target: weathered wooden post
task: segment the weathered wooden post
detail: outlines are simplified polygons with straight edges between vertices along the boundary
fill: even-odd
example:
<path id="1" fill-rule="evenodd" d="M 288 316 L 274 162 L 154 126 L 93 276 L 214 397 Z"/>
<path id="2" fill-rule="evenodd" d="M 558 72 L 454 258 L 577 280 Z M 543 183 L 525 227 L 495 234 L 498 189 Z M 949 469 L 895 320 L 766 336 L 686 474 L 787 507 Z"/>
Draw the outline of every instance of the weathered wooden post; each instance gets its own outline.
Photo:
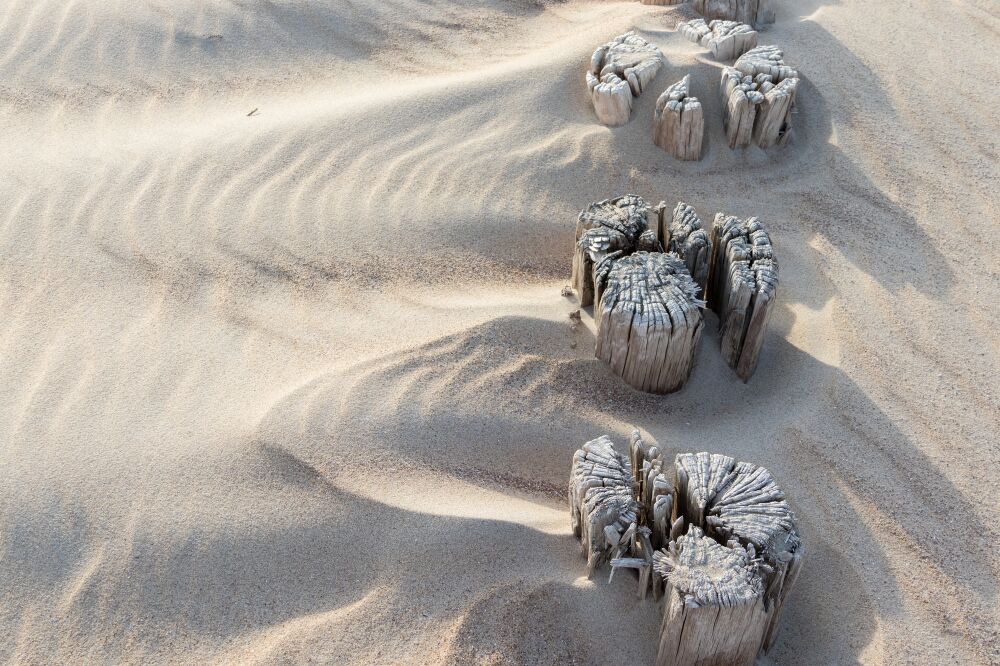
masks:
<path id="1" fill-rule="evenodd" d="M 757 46 L 758 33 L 749 25 L 734 21 L 716 20 L 706 23 L 704 19 L 695 19 L 678 24 L 678 31 L 687 39 L 709 49 L 715 59 L 720 60 L 732 60 L 740 56 L 749 50 Z"/>
<path id="2" fill-rule="evenodd" d="M 756 218 L 741 219 L 719 213 L 715 219 L 712 231 L 712 248 L 713 256 L 707 291 L 708 306 L 718 315 L 720 323 L 720 344 L 723 357 L 743 381 L 748 381 L 756 367 L 765 336 L 768 322 L 775 302 L 778 283 L 778 267 L 769 236 Z"/>
<path id="3" fill-rule="evenodd" d="M 638 249 L 654 251 L 660 247 L 655 234 L 658 227 L 658 212 L 650 208 L 642 198 L 634 195 L 625 196 L 593 203 L 579 214 L 576 228 L 571 281 L 582 308 L 594 303 L 594 265 L 611 253 L 628 254 Z M 648 222 L 651 215 L 654 223 L 651 229 Z"/>
<path id="4" fill-rule="evenodd" d="M 633 480 L 626 460 L 615 450 L 612 442 L 606 435 L 585 444 L 574 454 L 569 485 L 569 501 L 574 535 L 580 538 L 588 564 L 588 577 L 599 566 L 625 547 L 622 543 L 624 535 L 637 519 L 638 505 L 633 497 Z"/>
<path id="5" fill-rule="evenodd" d="M 677 254 L 684 262 L 690 274 L 699 287 L 699 297 L 703 298 L 711 264 L 711 242 L 708 232 L 703 228 L 703 224 L 693 207 L 683 202 L 679 202 L 673 211 L 668 233 L 660 232 L 660 238 L 666 238 L 666 249 Z"/>
<path id="6" fill-rule="evenodd" d="M 800 570 L 804 551 L 792 513 L 781 490 L 767 469 L 719 454 L 699 453 L 678 454 L 670 466 L 658 447 L 645 445 L 637 431 L 632 437 L 628 461 L 616 452 L 607 436 L 587 443 L 575 454 L 570 483 L 570 500 L 574 531 L 583 540 L 589 563 L 609 561 L 613 569 L 634 569 L 639 576 L 639 596 L 644 599 L 651 585 L 656 599 L 663 596 L 663 614 L 656 665 L 707 664 L 748 665 L 773 645 L 783 606 Z M 606 532 L 596 546 L 588 546 L 587 533 Z M 626 501 L 624 488 L 630 483 L 632 493 Z M 586 523 L 590 532 L 584 533 L 580 526 Z M 589 524 L 579 516 L 592 517 Z"/>
<path id="7" fill-rule="evenodd" d="M 680 389 L 689 377 L 703 326 L 702 303 L 697 297 L 699 289 L 679 257 L 673 254 L 637 252 L 620 258 L 606 256 L 595 270 L 595 318 L 597 326 L 596 356 L 610 365 L 611 369 L 635 389 L 654 393 L 668 393 Z"/>
<path id="8" fill-rule="evenodd" d="M 799 83 L 796 71 L 783 63 L 781 50 L 774 46 L 762 46 L 752 49 L 738 58 L 734 66 L 723 69 L 720 90 L 723 103 L 724 123 L 730 148 L 745 147 L 755 143 L 763 148 L 785 143 L 791 124 L 791 115 Z"/>
<path id="9" fill-rule="evenodd" d="M 598 119 L 604 124 L 610 126 L 621 126 L 628 122 L 634 98 L 639 96 L 655 77 L 662 63 L 662 52 L 631 31 L 618 37 L 595 50 L 585 78 Z"/>
<path id="10" fill-rule="evenodd" d="M 691 161 L 700 159 L 702 154 L 704 123 L 702 106 L 698 98 L 689 95 L 690 75 L 686 75 L 683 79 L 668 87 L 658 99 L 654 110 L 653 139 L 654 143 L 679 160 Z"/>
<path id="11" fill-rule="evenodd" d="M 694 0 L 694 9 L 707 19 L 722 19 L 742 22 L 754 27 L 775 22 L 775 15 L 772 0 Z"/>

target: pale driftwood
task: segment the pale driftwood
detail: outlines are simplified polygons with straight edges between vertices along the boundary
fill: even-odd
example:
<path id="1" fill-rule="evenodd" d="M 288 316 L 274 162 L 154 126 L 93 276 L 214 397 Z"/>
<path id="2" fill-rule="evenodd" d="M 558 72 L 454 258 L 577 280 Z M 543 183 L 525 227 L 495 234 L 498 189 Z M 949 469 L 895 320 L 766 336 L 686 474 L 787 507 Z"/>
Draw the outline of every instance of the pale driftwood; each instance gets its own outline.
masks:
<path id="1" fill-rule="evenodd" d="M 785 79 L 798 77 L 797 71 L 784 63 L 783 52 L 779 47 L 772 45 L 762 45 L 754 48 L 740 56 L 733 66 L 745 76 L 749 76 L 755 79 L 758 75 L 763 74 L 770 76 L 772 83 L 777 84 Z"/>
<path id="2" fill-rule="evenodd" d="M 763 148 L 783 144 L 789 135 L 791 116 L 799 83 L 796 70 L 784 64 L 782 51 L 776 46 L 761 46 L 752 49 L 738 58 L 734 66 L 723 68 L 720 89 L 723 106 L 724 123 L 730 148 L 743 148 L 755 143 Z"/>
<path id="3" fill-rule="evenodd" d="M 662 55 L 659 49 L 630 31 L 600 47 L 593 53 L 586 80 L 598 119 L 604 124 L 610 126 L 620 126 L 628 123 L 634 98 L 639 96 L 655 77 L 662 63 Z"/>
<path id="4" fill-rule="evenodd" d="M 668 251 L 676 253 L 684 262 L 690 274 L 699 287 L 699 297 L 703 297 L 711 264 L 712 251 L 710 238 L 694 208 L 683 202 L 679 202 L 673 212 L 666 246 Z"/>
<path id="5" fill-rule="evenodd" d="M 764 605 L 768 618 L 760 647 L 765 651 L 773 644 L 784 603 L 799 573 L 804 552 L 792 512 L 785 499 L 784 494 L 768 470 L 751 463 L 737 462 L 732 457 L 716 454 L 699 453 L 678 455 L 675 461 L 676 473 L 676 509 L 705 529 L 707 534 L 720 543 L 741 545 L 762 562 L 760 573 L 764 586 Z"/>
<path id="6" fill-rule="evenodd" d="M 638 252 L 627 256 L 606 255 L 595 268 L 595 300 L 594 316 L 597 326 L 596 356 L 610 365 L 611 369 L 634 388 L 652 393 L 669 393 L 681 388 L 690 375 L 703 324 L 701 308 L 705 304 L 697 298 L 698 287 L 677 255 L 660 253 Z"/>
<path id="7" fill-rule="evenodd" d="M 654 556 L 654 574 L 665 580 L 665 597 L 663 603 L 663 615 L 656 666 L 677 666 L 683 664 L 722 664 L 738 666 L 754 663 L 769 625 L 763 594 L 764 587 L 756 564 L 751 553 L 740 545 L 725 546 L 704 535 L 700 528 L 691 525 L 686 534 L 670 543 L 666 551 L 657 552 Z"/>
<path id="8" fill-rule="evenodd" d="M 707 19 L 721 19 L 741 22 L 755 27 L 775 22 L 775 16 L 772 0 L 694 0 L 694 9 Z"/>
<path id="9" fill-rule="evenodd" d="M 594 266 L 609 253 L 619 252 L 628 254 L 638 249 L 655 250 L 659 247 L 653 230 L 651 235 L 643 232 L 650 231 L 647 217 L 651 215 L 650 208 L 642 198 L 633 194 L 593 203 L 579 214 L 576 229 L 571 281 L 582 308 L 594 303 Z"/>
<path id="10" fill-rule="evenodd" d="M 679 160 L 691 161 L 700 159 L 702 152 L 704 122 L 702 106 L 697 97 L 689 96 L 690 75 L 686 75 L 683 79 L 667 88 L 658 99 L 654 110 L 653 137 L 654 143 Z"/>
<path id="11" fill-rule="evenodd" d="M 582 516 L 595 515 L 602 518 L 590 532 L 605 531 L 604 540 L 588 551 L 588 563 L 608 556 L 613 569 L 633 569 L 639 576 L 639 598 L 645 598 L 651 585 L 655 600 L 665 594 L 657 664 L 749 664 L 773 644 L 784 603 L 800 570 L 804 552 L 792 512 L 772 475 L 764 468 L 719 454 L 687 453 L 676 455 L 671 466 L 659 448 L 645 443 L 637 430 L 631 437 L 628 471 L 606 436 L 588 443 L 575 454 L 570 483 L 570 500 L 574 532 L 581 536 Z M 605 508 L 594 513 L 579 509 L 581 493 L 603 492 L 608 483 L 619 492 Z M 632 503 L 622 508 L 623 479 L 631 481 Z"/>
<path id="12" fill-rule="evenodd" d="M 735 68 L 725 67 L 722 72 L 720 91 L 723 104 L 723 118 L 729 146 L 731 149 L 747 147 L 751 145 L 758 106 L 764 99 L 764 95 L 760 92 L 750 76 L 744 76 Z"/>
<path id="13" fill-rule="evenodd" d="M 784 79 L 774 87 L 766 83 L 761 88 L 764 92 L 764 98 L 758 109 L 757 115 L 754 126 L 754 140 L 760 147 L 765 148 L 784 143 L 791 125 L 791 115 L 795 100 L 799 79 L 794 77 Z"/>
<path id="14" fill-rule="evenodd" d="M 657 447 L 646 445 L 638 431 L 634 431 L 630 443 L 630 459 L 632 475 L 635 482 L 635 495 L 640 507 L 642 524 L 650 529 L 650 537 L 651 547 L 657 549 L 665 547 L 669 540 L 672 521 L 674 488 L 673 482 L 674 474 L 673 468 Z"/>
<path id="15" fill-rule="evenodd" d="M 586 443 L 574 453 L 568 491 L 573 533 L 580 538 L 584 553 L 588 561 L 588 576 L 603 563 L 618 557 L 631 545 L 623 542 L 626 532 L 636 524 L 638 507 L 633 497 L 632 478 L 626 459 L 616 452 L 609 437 L 603 436 Z"/>
<path id="16" fill-rule="evenodd" d="M 708 306 L 718 315 L 720 324 L 720 345 L 723 357 L 742 380 L 748 381 L 756 368 L 771 312 L 775 302 L 778 283 L 778 267 L 769 236 L 756 218 L 741 219 L 719 213 L 714 220 L 711 239 L 713 256 L 707 291 Z"/>
<path id="17" fill-rule="evenodd" d="M 641 0 L 641 4 L 654 5 L 676 5 L 683 4 L 691 0 Z"/>
<path id="18" fill-rule="evenodd" d="M 699 44 L 708 49 L 716 60 L 732 60 L 757 46 L 758 33 L 749 25 L 735 21 L 717 20 L 706 23 L 704 19 L 695 19 L 678 24 L 678 31 L 688 40 Z"/>

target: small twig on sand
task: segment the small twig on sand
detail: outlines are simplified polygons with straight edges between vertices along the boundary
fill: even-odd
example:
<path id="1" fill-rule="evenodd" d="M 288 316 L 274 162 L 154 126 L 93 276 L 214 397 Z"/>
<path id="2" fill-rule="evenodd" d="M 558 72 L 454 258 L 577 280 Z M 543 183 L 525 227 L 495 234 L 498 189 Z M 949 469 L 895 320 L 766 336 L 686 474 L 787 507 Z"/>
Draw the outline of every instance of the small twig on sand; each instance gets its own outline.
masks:
<path id="1" fill-rule="evenodd" d="M 255 108 L 247 114 L 248 117 L 252 116 L 256 114 L 258 110 L 258 108 Z"/>

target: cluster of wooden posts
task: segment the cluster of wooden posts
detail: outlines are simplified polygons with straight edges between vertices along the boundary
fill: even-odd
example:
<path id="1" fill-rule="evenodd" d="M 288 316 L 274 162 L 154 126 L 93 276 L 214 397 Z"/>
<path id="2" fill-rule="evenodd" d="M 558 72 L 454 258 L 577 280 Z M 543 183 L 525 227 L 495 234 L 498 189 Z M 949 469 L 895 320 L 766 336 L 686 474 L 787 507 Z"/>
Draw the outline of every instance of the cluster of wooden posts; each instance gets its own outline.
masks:
<path id="1" fill-rule="evenodd" d="M 578 217 L 572 268 L 572 285 L 583 308 L 592 305 L 597 329 L 595 355 L 632 386 L 646 392 L 667 393 L 680 389 L 690 376 L 703 327 L 703 307 L 710 307 L 719 317 L 720 346 L 724 358 L 745 382 L 755 371 L 776 295 L 778 268 L 769 237 L 756 218 L 745 219 L 718 213 L 709 234 L 693 207 L 681 202 L 669 214 L 665 202 L 653 207 L 634 194 L 590 204 Z"/>
<path id="2" fill-rule="evenodd" d="M 660 601 L 663 614 L 656 666 L 696 664 L 749 665 L 774 642 L 782 608 L 798 574 L 804 552 L 793 514 L 769 470 L 722 455 L 705 453 L 678 454 L 671 464 L 657 447 L 645 444 L 637 431 L 633 434 L 628 458 L 618 453 L 607 436 L 588 442 L 574 454 L 568 489 L 572 528 L 587 558 L 588 576 L 605 563 L 611 565 L 611 576 L 619 569 L 631 569 L 638 575 L 638 597 Z"/>
<path id="3" fill-rule="evenodd" d="M 705 17 L 681 23 L 677 30 L 686 38 L 705 47 L 720 61 L 736 61 L 723 69 L 719 89 L 723 105 L 723 120 L 730 148 L 742 148 L 755 144 L 763 148 L 783 144 L 788 138 L 799 80 L 796 70 L 784 64 L 782 50 L 772 45 L 758 46 L 755 26 L 774 21 L 774 13 L 769 0 L 694 0 L 694 7 Z M 634 100 L 652 83 L 662 63 L 662 51 L 632 32 L 628 32 L 599 47 L 594 53 L 585 78 L 598 119 L 607 126 L 623 126 L 629 121 Z M 656 102 L 653 121 L 653 142 L 678 160 L 699 160 L 702 155 L 705 122 L 701 103 L 691 92 L 691 78 L 688 74 L 663 92 Z M 689 0 L 642 0 L 648 4 L 680 4 Z"/>

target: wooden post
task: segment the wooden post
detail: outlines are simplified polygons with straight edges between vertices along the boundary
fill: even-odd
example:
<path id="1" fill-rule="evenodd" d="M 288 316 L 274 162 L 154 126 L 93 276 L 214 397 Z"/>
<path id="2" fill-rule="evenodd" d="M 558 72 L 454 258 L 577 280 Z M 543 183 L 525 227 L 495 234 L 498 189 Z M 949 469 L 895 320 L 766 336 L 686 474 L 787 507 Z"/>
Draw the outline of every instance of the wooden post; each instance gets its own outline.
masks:
<path id="1" fill-rule="evenodd" d="M 655 250 L 658 246 L 654 232 L 646 234 L 649 230 L 648 219 L 651 209 L 642 198 L 634 195 L 625 196 L 593 203 L 580 213 L 577 221 L 572 269 L 571 283 L 578 296 L 582 308 L 594 303 L 594 288 L 593 273 L 595 264 L 609 254 L 617 252 L 630 253 L 640 248 Z"/>
<path id="2" fill-rule="evenodd" d="M 703 324 L 701 309 L 704 303 L 697 298 L 698 288 L 680 258 L 673 254 L 638 252 L 627 256 L 615 258 L 605 257 L 595 269 L 596 302 L 594 315 L 597 325 L 596 356 L 610 365 L 612 370 L 636 389 L 654 393 L 667 393 L 681 389 L 690 374 Z"/>
<path id="3" fill-rule="evenodd" d="M 662 54 L 658 48 L 630 31 L 599 47 L 592 56 L 590 67 L 586 74 L 586 80 L 598 119 L 604 124 L 610 126 L 621 126 L 628 122 L 634 98 L 639 96 L 655 77 L 662 63 Z"/>
<path id="4" fill-rule="evenodd" d="M 778 283 L 778 268 L 769 237 L 756 218 L 741 219 L 719 213 L 715 219 L 712 231 L 712 262 L 708 284 L 707 297 L 708 305 L 719 317 L 722 356 L 742 380 L 748 381 L 756 368 L 768 321 L 775 302 Z"/>
<path id="5" fill-rule="evenodd" d="M 570 483 L 570 501 L 574 532 L 583 538 L 590 568 L 608 558 L 613 570 L 632 569 L 638 573 L 640 598 L 645 598 L 652 584 L 654 600 L 663 596 L 663 615 L 657 661 L 658 666 L 689 664 L 750 664 L 773 644 L 784 604 L 800 570 L 804 552 L 793 514 L 769 470 L 722 455 L 702 452 L 678 454 L 669 466 L 658 447 L 645 444 L 637 431 L 630 442 L 628 467 L 606 436 L 588 443 L 575 454 Z M 662 519 L 662 506 L 672 507 L 673 521 Z M 604 534 L 589 550 L 587 534 Z M 631 503 L 624 500 L 624 487 L 631 481 Z"/>
<path id="6" fill-rule="evenodd" d="M 691 161 L 700 159 L 702 152 L 704 122 L 702 106 L 697 97 L 689 96 L 690 75 L 686 75 L 683 79 L 668 87 L 658 99 L 654 110 L 653 139 L 654 143 L 679 160 Z"/>
<path id="7" fill-rule="evenodd" d="M 728 140 L 728 144 L 731 149 L 747 147 L 751 145 L 758 104 L 763 103 L 764 95 L 758 91 L 751 76 L 744 76 L 734 68 L 727 67 L 723 69 L 720 85 L 720 92 L 723 104 L 723 118 Z"/>
<path id="8" fill-rule="evenodd" d="M 762 46 L 751 49 L 738 58 L 734 66 L 723 69 L 720 90 L 723 103 L 724 123 L 730 148 L 746 147 L 754 143 L 763 148 L 783 144 L 787 138 L 791 123 L 791 115 L 799 82 L 796 70 L 784 64 L 782 51 L 776 46 Z"/>
<path id="9" fill-rule="evenodd" d="M 676 253 L 684 262 L 690 274 L 699 287 L 699 298 L 703 298 L 711 263 L 711 242 L 708 232 L 704 230 L 703 223 L 692 206 L 679 202 L 673 212 L 666 246 L 668 251 Z"/>
<path id="10" fill-rule="evenodd" d="M 574 453 L 568 490 L 571 518 L 574 535 L 580 538 L 588 564 L 588 577 L 601 564 L 609 559 L 613 551 L 618 548 L 627 529 L 636 522 L 638 506 L 633 497 L 633 480 L 625 458 L 616 451 L 610 439 L 606 435 L 586 443 Z"/>
<path id="11" fill-rule="evenodd" d="M 710 50 L 716 60 L 732 60 L 757 46 L 758 33 L 749 25 L 734 21 L 714 20 L 709 24 L 703 19 L 695 19 L 678 24 L 678 31 L 688 40 L 697 43 Z"/>
<path id="12" fill-rule="evenodd" d="M 663 615 L 656 666 L 678 666 L 690 664 L 722 664 L 736 666 L 753 664 L 769 624 L 763 598 L 763 583 L 748 551 L 740 546 L 727 547 L 705 536 L 700 528 L 691 525 L 686 534 L 671 542 L 667 550 L 654 554 L 654 573 L 665 581 L 665 596 L 663 602 Z"/>
<path id="13" fill-rule="evenodd" d="M 775 19 L 774 9 L 771 0 L 694 0 L 694 9 L 707 19 L 722 19 L 742 22 L 754 27 L 766 24 L 773 23 Z"/>
<path id="14" fill-rule="evenodd" d="M 710 537 L 723 544 L 737 543 L 763 562 L 760 573 L 763 584 L 763 598 L 767 619 L 760 646 L 765 651 L 773 644 L 784 603 L 799 573 L 804 550 L 796 528 L 794 516 L 774 478 L 767 469 L 718 454 L 699 453 L 678 455 L 675 461 L 676 473 L 676 510 L 691 518 L 693 523 L 702 526 Z"/>

